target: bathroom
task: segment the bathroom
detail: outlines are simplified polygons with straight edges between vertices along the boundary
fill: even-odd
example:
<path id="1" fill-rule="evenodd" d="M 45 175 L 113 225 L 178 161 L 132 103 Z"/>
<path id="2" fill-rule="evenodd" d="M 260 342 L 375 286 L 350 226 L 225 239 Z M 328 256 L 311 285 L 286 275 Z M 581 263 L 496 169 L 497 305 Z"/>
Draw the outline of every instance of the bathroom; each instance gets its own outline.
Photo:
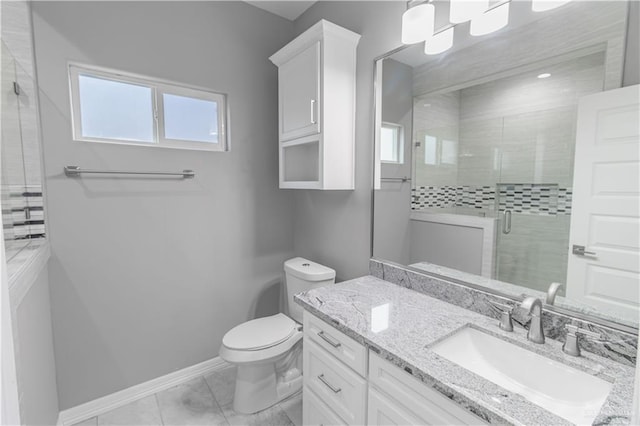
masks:
<path id="1" fill-rule="evenodd" d="M 503 333 L 495 324 L 503 313 L 487 300 L 512 306 L 528 295 L 542 298 L 546 289 L 496 288 L 495 275 L 482 273 L 482 259 L 476 250 L 476 269 L 410 254 L 411 242 L 402 236 L 421 233 L 458 253 L 460 263 L 469 251 L 468 238 L 482 246 L 482 238 L 459 233 L 442 237 L 441 229 L 411 230 L 411 182 L 377 183 L 380 177 L 417 179 L 410 160 L 395 165 L 376 161 L 381 102 L 378 95 L 383 61 L 402 45 L 403 13 L 422 2 L 287 2 L 199 1 L 101 2 L 13 1 L 0 3 L 2 46 L 2 196 L 4 235 L 2 271 L 2 424 L 283 424 L 322 423 L 313 407 L 328 407 L 324 424 L 390 424 L 391 417 L 348 417 L 338 403 L 331 405 L 306 388 L 255 414 L 233 410 L 236 369 L 219 357 L 224 338 L 230 330 L 251 320 L 289 312 L 284 262 L 300 257 L 334 271 L 336 283 L 372 276 L 405 287 L 397 300 L 424 286 L 420 300 L 436 308 L 458 296 L 466 302 L 451 311 L 461 325 L 475 321 L 492 335 Z M 344 189 L 317 190 L 283 181 L 281 156 L 299 161 L 304 152 L 282 143 L 279 128 L 279 66 L 272 59 L 323 19 L 353 34 L 349 75 L 353 77 L 340 127 L 352 148 L 326 164 L 348 166 Z M 70 64 L 98 75 L 103 72 L 199 90 L 222 97 L 221 120 L 227 146 L 218 151 L 80 140 L 72 106 L 73 81 Z M 611 360 L 600 348 L 613 345 L 623 358 L 610 361 L 629 374 L 618 424 L 633 424 L 633 367 L 637 354 L 638 321 L 612 313 L 581 311 L 565 300 L 563 287 L 555 306 L 543 305 L 547 350 L 571 366 L 577 362 L 561 353 L 566 317 L 610 333 L 617 344 L 595 345 L 582 337 L 583 359 Z M 608 73 L 606 91 L 638 85 L 638 3 L 632 0 L 615 10 L 617 40 L 607 46 L 606 57 L 618 61 L 617 80 Z M 432 386 L 441 382 L 421 366 L 409 347 L 400 349 L 422 385 L 426 383 L 475 415 L 465 423 L 569 424 L 560 417 L 548 413 L 550 423 L 521 420 L 512 412 L 502 415 L 490 400 L 469 407 L 472 394 L 453 385 Z M 357 338 L 347 326 L 328 329 L 326 336 L 349 336 L 370 354 L 368 361 L 336 361 L 347 374 L 364 383 L 360 395 L 371 409 L 374 392 L 368 392 L 374 352 L 401 365 L 384 344 L 385 321 L 379 321 L 374 335 Z M 501 36 L 525 22 L 516 20 L 494 34 L 470 38 L 468 21 L 457 25 L 453 51 L 435 57 L 453 59 L 455 50 L 505 46 Z M 512 4 L 541 20 L 559 20 L 561 15 L 582 6 L 575 1 L 544 12 L 531 13 L 531 0 Z M 194 176 L 74 174 L 68 165 L 95 171 L 173 172 L 192 171 Z M 514 309 L 515 331 L 504 338 L 531 350 L 524 327 L 530 316 Z M 468 69 L 461 64 L 449 82 L 434 88 L 465 90 L 476 76 L 461 76 Z M 308 301 L 298 300 L 308 312 L 319 315 L 322 322 L 303 323 L 302 333 L 332 322 Z M 449 1 L 435 1 L 435 29 L 447 26 Z M 458 271 L 449 277 L 414 265 L 430 262 Z M 536 58 L 522 58 L 504 78 L 522 73 Z M 399 312 L 381 302 L 376 305 L 377 318 L 391 318 Z M 415 327 L 428 320 L 429 312 L 406 308 L 416 314 Z M 28 228 L 14 220 L 23 208 L 31 217 Z M 327 341 L 305 343 L 303 352 L 316 345 L 328 352 Z M 557 54 L 591 47 L 562 45 Z M 592 44 L 600 46 L 603 31 L 595 31 Z M 482 70 L 486 76 L 504 71 L 489 67 Z M 308 168 L 291 169 L 306 179 Z M 444 254 L 437 246 L 421 253 Z M 447 72 L 436 70 L 431 76 L 444 79 Z M 23 167 L 14 174 L 12 158 Z M 328 310 L 332 303 L 317 293 Z M 422 330 L 412 326 L 417 342 Z M 407 159 L 414 149 L 405 144 Z M 414 92 L 405 98 L 413 106 Z M 346 388 L 334 395 L 351 395 Z M 309 115 L 308 103 L 300 114 Z M 605 409 L 617 408 L 610 400 Z"/>

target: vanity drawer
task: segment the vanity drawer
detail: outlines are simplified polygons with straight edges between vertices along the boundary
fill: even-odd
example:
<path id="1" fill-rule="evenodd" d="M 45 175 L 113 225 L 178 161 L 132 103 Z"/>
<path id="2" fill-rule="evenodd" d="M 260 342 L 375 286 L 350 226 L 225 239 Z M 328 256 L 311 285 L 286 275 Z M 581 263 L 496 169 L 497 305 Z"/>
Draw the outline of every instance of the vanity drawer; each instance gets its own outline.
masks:
<path id="1" fill-rule="evenodd" d="M 369 389 L 368 405 L 367 424 L 371 426 L 390 425 L 422 425 L 424 422 L 415 416 L 408 410 L 375 389 Z"/>
<path id="2" fill-rule="evenodd" d="M 367 382 L 361 377 L 340 362 L 312 340 L 305 337 L 303 345 L 303 371 L 304 385 L 316 394 L 319 398 L 336 412 L 348 425 L 362 425 L 365 421 L 365 413 L 367 386 Z"/>
<path id="3" fill-rule="evenodd" d="M 436 425 L 470 425 L 487 424 L 483 420 L 463 408 L 448 398 L 419 380 L 412 375 L 370 351 L 369 362 L 369 382 L 401 404 L 420 418 L 419 424 Z"/>
<path id="4" fill-rule="evenodd" d="M 303 390 L 303 426 L 314 426 L 345 425 L 344 421 L 329 408 L 315 393 L 305 386 Z"/>
<path id="5" fill-rule="evenodd" d="M 367 349 L 362 345 L 331 326 L 306 311 L 305 310 L 303 321 L 305 336 L 307 336 L 319 345 L 362 376 L 366 376 L 367 364 Z"/>

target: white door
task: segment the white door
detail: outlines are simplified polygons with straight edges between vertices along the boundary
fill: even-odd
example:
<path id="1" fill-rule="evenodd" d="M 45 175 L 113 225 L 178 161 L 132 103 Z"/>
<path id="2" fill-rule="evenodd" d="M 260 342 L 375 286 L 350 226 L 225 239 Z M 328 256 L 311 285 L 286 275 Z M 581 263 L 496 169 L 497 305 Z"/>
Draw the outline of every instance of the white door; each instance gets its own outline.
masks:
<path id="1" fill-rule="evenodd" d="M 573 193 L 567 285 L 567 296 L 573 300 L 580 300 L 601 310 L 637 320 L 640 306 L 640 196 L 640 118 L 639 101 L 640 85 L 589 95 L 581 99 L 578 108 Z M 584 246 L 585 253 L 580 255 L 580 246 Z"/>
<path id="2" fill-rule="evenodd" d="M 279 71 L 280 140 L 285 141 L 313 134 L 319 132 L 320 112 L 319 98 L 320 94 L 320 42 L 317 42 L 280 66 Z"/>

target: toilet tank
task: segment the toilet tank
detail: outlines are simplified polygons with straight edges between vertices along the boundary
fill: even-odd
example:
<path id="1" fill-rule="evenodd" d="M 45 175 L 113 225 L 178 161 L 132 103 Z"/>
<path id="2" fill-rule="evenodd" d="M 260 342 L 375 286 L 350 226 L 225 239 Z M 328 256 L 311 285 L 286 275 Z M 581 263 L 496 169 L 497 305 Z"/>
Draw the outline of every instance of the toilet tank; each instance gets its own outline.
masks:
<path id="1" fill-rule="evenodd" d="M 284 265 L 287 295 L 288 315 L 298 323 L 302 323 L 303 309 L 301 306 L 294 302 L 293 298 L 295 294 L 318 287 L 335 283 L 335 270 L 300 257 L 296 257 L 285 262 Z"/>

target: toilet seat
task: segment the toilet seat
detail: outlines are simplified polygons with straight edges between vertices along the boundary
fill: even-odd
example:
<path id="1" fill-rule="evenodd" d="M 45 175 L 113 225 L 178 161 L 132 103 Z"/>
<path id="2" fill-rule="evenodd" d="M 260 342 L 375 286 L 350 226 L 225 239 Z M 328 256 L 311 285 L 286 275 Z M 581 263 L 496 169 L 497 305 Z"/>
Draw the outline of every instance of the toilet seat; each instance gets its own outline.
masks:
<path id="1" fill-rule="evenodd" d="M 298 329 L 298 325 L 290 318 L 280 313 L 273 316 L 256 319 L 239 325 L 225 334 L 219 353 L 220 357 L 228 362 L 239 364 L 268 362 L 284 354 L 302 339 L 303 333 Z"/>
<path id="2" fill-rule="evenodd" d="M 296 324 L 292 319 L 281 313 L 272 316 L 255 319 L 241 324 L 228 331 L 223 338 L 222 344 L 230 349 L 237 350 L 247 350 L 251 351 L 265 349 L 274 346 L 287 340 L 296 331 Z"/>

